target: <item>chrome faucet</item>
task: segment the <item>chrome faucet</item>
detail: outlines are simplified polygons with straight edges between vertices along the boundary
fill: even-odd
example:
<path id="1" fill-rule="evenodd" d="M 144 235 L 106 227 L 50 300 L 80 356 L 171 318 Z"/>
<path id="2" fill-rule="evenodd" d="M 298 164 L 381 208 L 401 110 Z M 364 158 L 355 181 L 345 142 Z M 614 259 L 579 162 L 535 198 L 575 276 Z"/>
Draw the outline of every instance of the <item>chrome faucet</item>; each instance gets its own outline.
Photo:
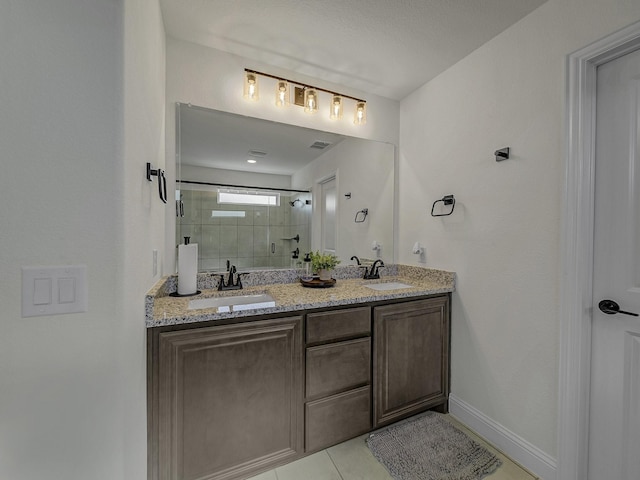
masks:
<path id="1" fill-rule="evenodd" d="M 224 275 L 220 275 L 220 278 L 218 286 L 218 291 L 231 290 L 238 290 L 243 288 L 241 280 L 241 275 L 239 272 L 236 276 L 236 280 L 234 284 L 234 275 L 237 271 L 235 266 L 232 264 L 228 270 L 229 272 L 228 280 L 225 284 Z"/>
<path id="2" fill-rule="evenodd" d="M 384 266 L 384 264 L 382 260 L 378 259 L 374 261 L 369 270 L 368 271 L 365 267 L 364 279 L 378 279 L 380 278 L 379 271 L 379 267 L 385 267 Z M 379 262 L 379 266 L 378 265 Z"/>

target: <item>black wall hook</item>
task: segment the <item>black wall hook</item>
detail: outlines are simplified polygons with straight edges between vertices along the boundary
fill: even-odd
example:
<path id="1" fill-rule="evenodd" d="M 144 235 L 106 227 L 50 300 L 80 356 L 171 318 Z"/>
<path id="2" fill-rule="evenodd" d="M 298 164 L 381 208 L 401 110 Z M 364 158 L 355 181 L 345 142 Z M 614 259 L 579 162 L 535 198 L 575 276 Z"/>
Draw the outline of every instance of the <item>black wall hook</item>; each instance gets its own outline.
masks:
<path id="1" fill-rule="evenodd" d="M 152 176 L 158 176 L 159 198 L 165 203 L 167 203 L 167 198 L 166 179 L 164 170 L 160 169 L 152 169 L 151 163 L 147 163 L 147 170 L 146 177 L 148 181 L 152 181 Z"/>
<path id="2" fill-rule="evenodd" d="M 510 158 L 510 149 L 509 147 L 505 147 L 494 152 L 495 158 L 496 161 L 499 162 Z"/>
<path id="3" fill-rule="evenodd" d="M 454 210 L 455 206 L 455 199 L 453 194 L 449 195 L 445 195 L 442 199 L 438 200 L 435 201 L 432 206 L 431 212 L 431 216 L 435 217 L 444 216 L 448 216 L 452 214 Z M 440 214 L 434 214 L 434 210 L 437 203 L 438 203 L 441 202 L 445 205 L 451 205 L 451 209 L 448 213 Z"/>

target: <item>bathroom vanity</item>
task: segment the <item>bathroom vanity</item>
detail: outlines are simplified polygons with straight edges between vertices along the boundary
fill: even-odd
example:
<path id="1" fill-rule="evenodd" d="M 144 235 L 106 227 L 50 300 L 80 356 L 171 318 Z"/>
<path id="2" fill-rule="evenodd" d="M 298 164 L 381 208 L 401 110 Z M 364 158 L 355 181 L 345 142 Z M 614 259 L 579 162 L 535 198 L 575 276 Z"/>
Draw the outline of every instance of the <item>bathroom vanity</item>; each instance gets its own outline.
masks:
<path id="1" fill-rule="evenodd" d="M 188 310 L 189 299 L 167 297 L 167 283 L 150 292 L 147 305 L 148 347 L 149 474 L 150 480 L 243 479 L 427 409 L 447 410 L 449 384 L 450 293 L 454 288 L 453 273 L 399 266 L 398 274 L 391 279 L 411 286 L 386 290 L 374 290 L 366 286 L 368 282 L 355 278 L 340 279 L 332 289 L 305 289 L 298 283 L 259 284 L 236 293 L 266 292 L 275 299 L 275 307 L 219 313 L 213 309 Z M 202 296 L 218 296 L 222 293 L 204 290 Z"/>

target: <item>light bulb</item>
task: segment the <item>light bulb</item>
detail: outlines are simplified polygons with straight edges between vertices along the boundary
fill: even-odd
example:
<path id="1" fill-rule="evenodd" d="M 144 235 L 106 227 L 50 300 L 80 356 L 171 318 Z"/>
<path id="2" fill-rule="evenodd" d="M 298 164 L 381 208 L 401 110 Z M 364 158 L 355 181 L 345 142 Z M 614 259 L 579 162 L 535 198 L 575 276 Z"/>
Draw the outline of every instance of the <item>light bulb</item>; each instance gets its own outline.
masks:
<path id="1" fill-rule="evenodd" d="M 259 96 L 258 82 L 256 73 L 251 72 L 245 72 L 244 89 L 244 98 L 251 100 L 258 100 Z"/>
<path id="2" fill-rule="evenodd" d="M 343 106 L 342 97 L 339 95 L 333 95 L 332 100 L 330 112 L 330 119 L 341 119 L 343 116 Z"/>
<path id="3" fill-rule="evenodd" d="M 305 112 L 309 113 L 313 113 L 317 112 L 318 108 L 318 98 L 317 91 L 314 89 L 308 88 L 304 90 L 304 102 L 305 106 L 304 108 Z"/>
<path id="4" fill-rule="evenodd" d="M 290 102 L 289 97 L 289 89 L 288 82 L 284 80 L 278 80 L 276 83 L 276 97 L 275 104 L 279 107 L 283 107 L 288 106 Z"/>
<path id="5" fill-rule="evenodd" d="M 366 123 L 366 102 L 361 101 L 357 101 L 356 106 L 354 118 L 354 124 L 358 125 L 362 125 Z"/>

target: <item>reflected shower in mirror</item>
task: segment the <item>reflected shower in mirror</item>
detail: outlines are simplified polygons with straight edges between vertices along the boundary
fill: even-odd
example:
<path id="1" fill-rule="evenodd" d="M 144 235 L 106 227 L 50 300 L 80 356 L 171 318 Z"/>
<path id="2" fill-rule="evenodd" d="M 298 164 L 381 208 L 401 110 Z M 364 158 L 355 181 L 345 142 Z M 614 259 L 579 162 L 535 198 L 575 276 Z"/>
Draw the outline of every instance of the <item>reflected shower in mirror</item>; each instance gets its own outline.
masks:
<path id="1" fill-rule="evenodd" d="M 178 244 L 186 237 L 199 245 L 199 271 L 225 270 L 229 263 L 245 270 L 264 268 L 299 268 L 305 253 L 314 250 L 335 251 L 345 266 L 353 255 L 366 259 L 380 258 L 389 263 L 393 262 L 394 145 L 350 137 L 183 104 L 177 104 L 177 123 L 176 239 Z M 336 202 L 333 220 L 329 226 L 321 204 L 322 185 L 335 176 Z M 366 222 L 354 224 L 354 213 L 364 208 L 370 212 Z M 371 251 L 374 240 L 383 246 L 381 250 Z"/>
<path id="2" fill-rule="evenodd" d="M 253 190 L 241 186 L 236 189 L 186 183 L 179 183 L 179 193 L 183 208 L 183 214 L 178 223 L 178 242 L 189 236 L 192 243 L 198 243 L 198 262 L 200 271 L 226 270 L 229 264 L 244 269 L 296 267 L 303 257 L 299 254 L 310 250 L 310 233 L 311 205 L 306 203 L 311 197 L 310 192 L 285 192 Z M 280 200 L 269 206 L 253 202 L 252 195 L 259 198 L 266 196 Z M 236 194 L 240 199 L 229 202 L 220 200 L 220 192 L 232 195 Z"/>

